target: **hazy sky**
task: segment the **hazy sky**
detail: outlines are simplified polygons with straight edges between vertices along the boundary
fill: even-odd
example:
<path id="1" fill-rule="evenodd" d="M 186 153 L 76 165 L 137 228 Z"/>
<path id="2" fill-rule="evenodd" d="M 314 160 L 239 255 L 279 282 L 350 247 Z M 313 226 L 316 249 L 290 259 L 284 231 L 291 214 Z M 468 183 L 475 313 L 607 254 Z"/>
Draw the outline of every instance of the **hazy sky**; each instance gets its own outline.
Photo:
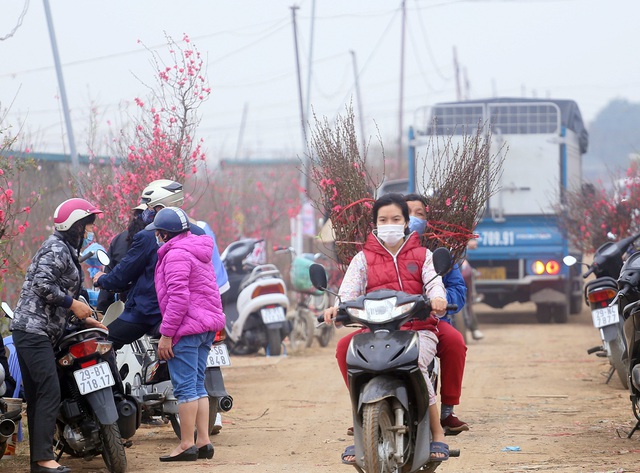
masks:
<path id="1" fill-rule="evenodd" d="M 139 79 L 152 84 L 154 71 L 149 61 L 150 55 L 138 42 L 163 49 L 165 32 L 177 40 L 186 32 L 207 60 L 212 96 L 202 108 L 201 136 L 212 159 L 236 157 L 244 106 L 248 112 L 239 156 L 264 157 L 301 155 L 302 145 L 293 37 L 291 6 L 296 4 L 304 97 L 306 103 L 313 0 L 210 0 L 204 1 L 132 0 L 51 0 L 51 9 L 79 153 L 84 153 L 91 106 L 98 110 L 99 126 L 106 129 L 134 99 L 148 94 Z M 613 98 L 620 97 L 640 102 L 640 63 L 636 56 L 640 39 L 640 0 L 406 0 L 407 14 L 405 56 L 404 129 L 414 122 L 414 110 L 436 102 L 457 100 L 452 50 L 456 47 L 464 93 L 472 99 L 497 95 L 575 99 L 588 122 Z M 377 136 L 376 123 L 386 148 L 395 149 L 398 132 L 401 20 L 401 0 L 316 0 L 310 102 L 317 115 L 332 118 L 352 99 L 358 113 L 351 50 L 356 55 L 366 137 Z M 27 14 L 13 35 L 0 41 L 0 103 L 3 109 L 11 107 L 7 121 L 16 125 L 23 123 L 37 151 L 60 152 L 68 150 L 50 41 L 42 0 L 29 0 Z M 27 0 L 3 0 L 0 4 L 0 38 L 11 35 Z"/>

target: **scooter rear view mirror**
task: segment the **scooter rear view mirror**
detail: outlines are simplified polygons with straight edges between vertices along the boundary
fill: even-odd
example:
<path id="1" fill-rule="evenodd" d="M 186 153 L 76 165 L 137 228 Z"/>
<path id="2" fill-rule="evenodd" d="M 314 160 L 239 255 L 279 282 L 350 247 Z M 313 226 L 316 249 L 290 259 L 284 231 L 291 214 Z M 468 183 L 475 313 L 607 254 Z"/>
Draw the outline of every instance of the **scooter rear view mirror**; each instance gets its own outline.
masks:
<path id="1" fill-rule="evenodd" d="M 568 255 L 563 258 L 563 262 L 566 266 L 570 266 L 569 267 L 574 265 L 577 263 L 577 259 L 573 256 L 572 255 Z"/>
<path id="2" fill-rule="evenodd" d="M 7 302 L 3 301 L 2 302 L 0 305 L 6 316 L 12 319 L 14 314 L 12 309 L 10 307 Z"/>
<path id="3" fill-rule="evenodd" d="M 433 253 L 433 265 L 435 270 L 437 274 L 441 276 L 447 273 L 451 266 L 452 261 L 450 252 L 447 248 L 439 247 Z"/>
<path id="4" fill-rule="evenodd" d="M 104 250 L 98 249 L 96 253 L 96 256 L 100 263 L 104 266 L 106 266 L 110 264 L 110 258 L 106 252 Z"/>
<path id="5" fill-rule="evenodd" d="M 327 286 L 327 277 L 326 272 L 323 266 L 316 263 L 314 263 L 309 266 L 309 276 L 312 283 L 314 287 L 320 290 L 326 290 Z"/>

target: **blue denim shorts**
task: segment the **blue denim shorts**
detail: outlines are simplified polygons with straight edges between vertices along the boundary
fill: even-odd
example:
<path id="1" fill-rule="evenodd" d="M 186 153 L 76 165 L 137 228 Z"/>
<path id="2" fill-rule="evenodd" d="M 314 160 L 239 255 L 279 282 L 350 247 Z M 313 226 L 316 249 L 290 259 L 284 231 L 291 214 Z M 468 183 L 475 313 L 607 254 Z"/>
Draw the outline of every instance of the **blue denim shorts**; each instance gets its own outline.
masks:
<path id="1" fill-rule="evenodd" d="M 204 378 L 207 358 L 213 342 L 215 334 L 214 332 L 205 332 L 205 333 L 183 336 L 173 347 L 174 357 L 168 360 L 168 364 L 175 395 L 179 403 L 190 402 L 197 400 L 208 395 L 204 385 Z"/>

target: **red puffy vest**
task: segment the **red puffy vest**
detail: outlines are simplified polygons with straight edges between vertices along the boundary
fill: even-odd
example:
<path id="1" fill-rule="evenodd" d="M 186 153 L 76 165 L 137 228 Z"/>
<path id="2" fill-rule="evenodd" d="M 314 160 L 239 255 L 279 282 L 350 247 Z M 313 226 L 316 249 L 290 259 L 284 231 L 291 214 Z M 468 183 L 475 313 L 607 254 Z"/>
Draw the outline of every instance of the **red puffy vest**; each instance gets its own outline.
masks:
<path id="1" fill-rule="evenodd" d="M 409 237 L 394 258 L 391 254 L 378 240 L 371 232 L 368 237 L 363 250 L 367 264 L 367 284 L 366 293 L 381 289 L 388 289 L 405 292 L 411 294 L 423 294 L 422 270 L 426 257 L 426 249 L 421 246 L 417 235 L 414 231 Z"/>
<path id="2" fill-rule="evenodd" d="M 381 289 L 389 289 L 397 291 L 402 291 L 409 294 L 423 294 L 422 268 L 426 258 L 426 248 L 421 246 L 417 233 L 412 232 L 394 258 L 391 254 L 378 240 L 372 233 L 369 234 L 363 249 L 367 265 L 367 293 Z M 437 330 L 437 319 L 431 316 L 424 320 L 414 320 L 406 323 L 402 328 L 412 330 Z"/>

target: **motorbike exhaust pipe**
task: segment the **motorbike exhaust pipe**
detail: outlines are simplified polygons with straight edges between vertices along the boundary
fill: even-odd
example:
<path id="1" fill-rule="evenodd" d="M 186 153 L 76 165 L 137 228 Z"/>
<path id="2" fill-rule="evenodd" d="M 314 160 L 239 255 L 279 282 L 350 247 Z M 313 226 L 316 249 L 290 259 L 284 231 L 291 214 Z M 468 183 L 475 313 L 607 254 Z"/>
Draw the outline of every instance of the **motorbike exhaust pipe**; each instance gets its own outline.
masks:
<path id="1" fill-rule="evenodd" d="M 0 423 L 0 443 L 4 443 L 12 436 L 16 429 L 16 423 L 9 419 L 3 419 Z"/>
<path id="2" fill-rule="evenodd" d="M 224 412 L 226 412 L 230 411 L 233 406 L 233 400 L 231 396 L 226 396 L 219 398 L 218 403 L 219 409 Z"/>

